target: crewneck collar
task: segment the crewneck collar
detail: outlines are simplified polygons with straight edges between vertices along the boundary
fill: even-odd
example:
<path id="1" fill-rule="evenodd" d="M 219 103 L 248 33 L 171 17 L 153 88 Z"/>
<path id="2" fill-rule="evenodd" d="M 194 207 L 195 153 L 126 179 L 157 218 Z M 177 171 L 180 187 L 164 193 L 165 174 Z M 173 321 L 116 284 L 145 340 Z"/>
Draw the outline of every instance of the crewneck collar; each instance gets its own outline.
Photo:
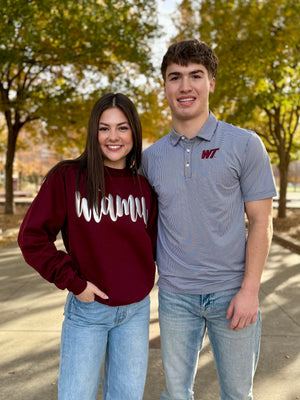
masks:
<path id="1" fill-rule="evenodd" d="M 130 176 L 132 175 L 131 171 L 127 168 L 121 169 L 112 168 L 107 166 L 104 166 L 104 170 L 106 175 L 111 176 L 119 177 Z"/>

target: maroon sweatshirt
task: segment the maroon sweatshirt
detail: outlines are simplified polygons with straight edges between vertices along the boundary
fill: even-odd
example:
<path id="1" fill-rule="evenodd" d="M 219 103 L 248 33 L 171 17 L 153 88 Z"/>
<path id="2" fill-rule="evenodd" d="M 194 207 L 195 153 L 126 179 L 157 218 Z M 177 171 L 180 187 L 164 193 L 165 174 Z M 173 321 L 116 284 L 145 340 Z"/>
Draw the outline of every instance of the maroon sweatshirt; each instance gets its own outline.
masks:
<path id="1" fill-rule="evenodd" d="M 86 281 L 90 281 L 109 296 L 109 300 L 104 300 L 96 296 L 96 301 L 113 306 L 130 304 L 141 300 L 148 295 L 154 285 L 155 265 L 153 257 L 157 233 L 157 219 L 156 198 L 145 178 L 141 176 L 134 177 L 128 169 L 121 170 L 105 167 L 106 195 L 104 199 L 99 198 L 99 209 L 88 210 L 86 196 L 76 191 L 76 177 L 78 165 L 73 164 L 56 170 L 42 185 L 40 190 L 29 209 L 20 228 L 18 242 L 26 262 L 38 271 L 41 276 L 61 289 L 67 289 L 76 295 L 81 293 L 86 287 Z M 61 230 L 66 251 L 57 250 L 54 241 Z"/>

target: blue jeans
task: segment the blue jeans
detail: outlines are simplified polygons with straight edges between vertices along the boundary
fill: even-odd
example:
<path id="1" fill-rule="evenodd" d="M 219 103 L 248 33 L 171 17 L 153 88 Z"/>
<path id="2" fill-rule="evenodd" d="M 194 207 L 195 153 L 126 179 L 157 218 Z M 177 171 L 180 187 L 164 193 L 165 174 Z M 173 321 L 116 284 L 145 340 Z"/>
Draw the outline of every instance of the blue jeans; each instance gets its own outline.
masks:
<path id="1" fill-rule="evenodd" d="M 248 400 L 253 399 L 252 391 L 253 381 L 259 354 L 261 325 L 260 314 L 258 317 L 257 322 L 239 331 L 235 331 L 228 329 L 230 321 L 226 319 L 226 313 L 230 302 L 239 289 L 228 290 L 207 295 L 191 295 L 173 294 L 161 289 L 159 289 L 159 316 L 162 352 L 162 358 L 166 379 L 166 388 L 161 398 L 163 400 L 194 400 L 193 390 L 194 382 L 197 370 L 198 358 L 203 342 L 206 330 L 209 337 L 213 352 L 219 380 L 221 400 Z"/>
<path id="2" fill-rule="evenodd" d="M 88 303 L 79 301 L 73 294 L 69 292 L 65 307 L 65 317 L 62 330 L 60 368 L 58 388 L 58 400 L 95 400 L 100 382 L 100 372 L 103 359 L 105 354 L 105 363 L 103 381 L 103 400 L 142 400 L 146 377 L 148 359 L 149 335 L 150 300 L 149 296 L 139 302 L 124 306 L 114 307 L 107 306 L 95 301 Z"/>

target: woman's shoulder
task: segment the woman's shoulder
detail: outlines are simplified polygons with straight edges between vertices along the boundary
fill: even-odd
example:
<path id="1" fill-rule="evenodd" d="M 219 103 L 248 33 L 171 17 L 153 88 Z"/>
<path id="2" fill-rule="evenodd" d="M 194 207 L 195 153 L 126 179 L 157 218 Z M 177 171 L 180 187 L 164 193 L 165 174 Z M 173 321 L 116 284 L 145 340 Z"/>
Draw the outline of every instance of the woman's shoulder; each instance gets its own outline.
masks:
<path id="1" fill-rule="evenodd" d="M 69 179 L 72 176 L 76 176 L 78 172 L 79 168 L 79 162 L 74 160 L 63 160 L 55 165 L 46 175 L 44 180 L 47 181 L 59 178 L 59 177 L 64 179 L 67 175 Z"/>

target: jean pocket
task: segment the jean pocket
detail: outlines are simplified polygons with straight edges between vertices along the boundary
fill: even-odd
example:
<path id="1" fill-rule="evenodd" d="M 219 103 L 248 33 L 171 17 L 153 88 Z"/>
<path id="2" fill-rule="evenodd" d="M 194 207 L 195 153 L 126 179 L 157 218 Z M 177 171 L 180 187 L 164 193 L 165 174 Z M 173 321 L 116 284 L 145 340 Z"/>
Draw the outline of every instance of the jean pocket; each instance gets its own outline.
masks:
<path id="1" fill-rule="evenodd" d="M 86 304 L 90 304 L 95 302 L 95 300 L 89 301 L 83 301 L 79 299 L 78 298 L 75 294 L 74 297 L 76 300 L 77 301 L 80 303 Z"/>
<path id="2" fill-rule="evenodd" d="M 71 302 L 75 308 L 77 308 L 87 310 L 91 310 L 96 307 L 99 303 L 94 300 L 90 302 L 87 302 L 79 300 L 74 294 Z"/>
<path id="3" fill-rule="evenodd" d="M 94 300 L 95 301 L 88 302 L 84 302 L 80 300 L 74 295 L 73 295 L 69 303 L 69 306 L 66 312 L 69 316 L 69 317 L 73 315 L 74 316 L 85 319 L 86 318 L 88 318 L 99 313 L 99 308 L 100 304 Z"/>

